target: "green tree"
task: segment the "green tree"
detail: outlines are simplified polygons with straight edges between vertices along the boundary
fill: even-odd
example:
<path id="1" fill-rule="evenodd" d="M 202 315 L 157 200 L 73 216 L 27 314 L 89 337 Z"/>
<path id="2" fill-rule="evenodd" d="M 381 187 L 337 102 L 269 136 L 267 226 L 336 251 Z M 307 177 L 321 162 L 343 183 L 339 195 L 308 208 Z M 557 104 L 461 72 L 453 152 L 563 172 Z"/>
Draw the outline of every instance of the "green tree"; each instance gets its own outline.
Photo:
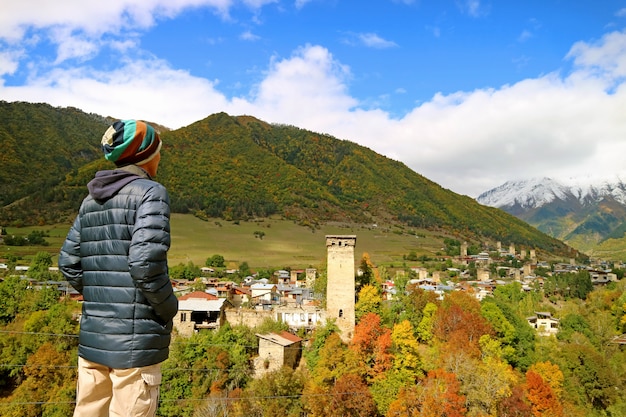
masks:
<path id="1" fill-rule="evenodd" d="M 563 393 L 581 405 L 590 404 L 595 410 L 605 410 L 616 402 L 619 394 L 623 387 L 603 356 L 596 351 L 592 346 L 580 344 L 567 344 L 562 347 L 562 353 L 558 360 L 558 364 L 565 377 L 565 384 Z"/>
<path id="2" fill-rule="evenodd" d="M 170 267 L 169 272 L 170 278 L 174 279 L 187 280 L 191 281 L 200 276 L 201 272 L 200 268 L 190 261 L 186 264 L 180 263 L 177 265 Z"/>
<path id="3" fill-rule="evenodd" d="M 438 308 L 436 304 L 428 302 L 424 308 L 422 314 L 422 318 L 416 330 L 417 334 L 419 340 L 423 342 L 428 342 L 432 339 L 433 335 L 433 329 L 435 317 L 435 314 Z"/>
<path id="4" fill-rule="evenodd" d="M 374 274 L 373 265 L 371 261 L 368 253 L 364 253 L 361 259 L 359 270 L 360 273 L 355 277 L 355 282 L 357 290 L 366 285 L 370 284 L 374 284 Z"/>
<path id="5" fill-rule="evenodd" d="M 496 304 L 491 302 L 484 302 L 481 306 L 481 315 L 486 318 L 493 328 L 499 340 L 503 346 L 503 355 L 506 360 L 509 361 L 515 357 L 515 348 L 512 346 L 516 338 L 516 329 L 508 320 Z"/>
<path id="6" fill-rule="evenodd" d="M 214 267 L 225 267 L 225 260 L 223 256 L 218 254 L 216 254 L 206 259 L 205 266 Z"/>
<path id="7" fill-rule="evenodd" d="M 239 274 L 241 277 L 245 277 L 251 275 L 251 270 L 249 266 L 248 262 L 245 261 L 241 263 L 238 268 Z"/>
<path id="8" fill-rule="evenodd" d="M 328 338 L 333 334 L 338 332 L 338 328 L 333 322 L 328 322 L 323 326 L 317 327 L 313 333 L 309 346 L 305 349 L 303 353 L 309 369 L 314 370 L 319 362 L 321 349 L 323 348 Z"/>
<path id="9" fill-rule="evenodd" d="M 50 279 L 52 275 L 49 269 L 52 265 L 52 256 L 47 252 L 37 252 L 30 264 L 28 272 L 29 277 L 38 280 L 42 281 Z"/>
<path id="10" fill-rule="evenodd" d="M 288 417 L 299 417 L 303 414 L 302 393 L 304 388 L 305 378 L 303 374 L 286 367 L 280 369 L 271 373 L 265 374 L 259 378 L 253 380 L 245 390 L 244 394 L 239 402 L 239 415 L 245 416 Z"/>
<path id="11" fill-rule="evenodd" d="M 28 291 L 28 282 L 16 276 L 10 276 L 0 283 L 0 298 L 2 301 L 0 304 L 0 321 L 5 324 L 6 324 L 12 321 L 20 311 L 20 306 L 25 298 Z"/>
<path id="12" fill-rule="evenodd" d="M 569 313 L 559 321 L 559 331 L 557 334 L 557 339 L 565 341 L 569 341 L 574 333 L 579 333 L 587 337 L 591 341 L 595 338 L 589 324 L 585 318 L 581 314 Z"/>

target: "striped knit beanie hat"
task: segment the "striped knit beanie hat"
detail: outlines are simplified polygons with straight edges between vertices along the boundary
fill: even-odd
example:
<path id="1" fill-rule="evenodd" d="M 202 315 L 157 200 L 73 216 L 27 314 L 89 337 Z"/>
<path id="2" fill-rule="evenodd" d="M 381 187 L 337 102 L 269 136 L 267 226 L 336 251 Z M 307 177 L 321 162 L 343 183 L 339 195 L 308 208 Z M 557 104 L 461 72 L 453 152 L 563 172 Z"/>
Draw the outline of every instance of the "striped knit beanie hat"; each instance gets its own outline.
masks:
<path id="1" fill-rule="evenodd" d="M 159 136 L 153 127 L 144 122 L 135 120 L 119 120 L 110 126 L 102 137 L 102 146 L 104 153 L 106 159 L 113 162 L 119 167 L 133 164 L 140 165 L 148 162 L 156 156 L 160 150 L 162 144 Z"/>

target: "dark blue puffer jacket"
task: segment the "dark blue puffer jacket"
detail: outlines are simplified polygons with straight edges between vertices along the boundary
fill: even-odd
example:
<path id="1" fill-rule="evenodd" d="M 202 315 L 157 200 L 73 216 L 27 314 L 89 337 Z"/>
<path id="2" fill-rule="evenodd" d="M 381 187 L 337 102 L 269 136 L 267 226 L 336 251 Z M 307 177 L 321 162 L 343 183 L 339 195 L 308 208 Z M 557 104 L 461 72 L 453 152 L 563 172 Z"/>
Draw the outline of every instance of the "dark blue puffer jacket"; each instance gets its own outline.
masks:
<path id="1" fill-rule="evenodd" d="M 162 362 L 168 357 L 173 317 L 177 314 L 178 303 L 168 276 L 167 253 L 170 245 L 169 198 L 166 189 L 160 184 L 151 180 L 143 170 L 133 165 L 112 171 L 100 171 L 88 185 L 90 194 L 83 202 L 59 255 L 59 268 L 70 284 L 82 294 L 84 299 L 80 328 L 79 355 L 85 359 L 113 368 L 127 368 L 147 366 Z"/>

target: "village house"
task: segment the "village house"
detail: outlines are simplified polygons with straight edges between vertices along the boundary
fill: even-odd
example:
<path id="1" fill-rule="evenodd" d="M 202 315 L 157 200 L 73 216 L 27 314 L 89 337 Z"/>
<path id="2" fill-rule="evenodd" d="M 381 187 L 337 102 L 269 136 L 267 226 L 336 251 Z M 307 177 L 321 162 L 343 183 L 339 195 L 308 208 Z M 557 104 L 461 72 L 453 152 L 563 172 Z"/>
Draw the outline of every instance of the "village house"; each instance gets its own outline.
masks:
<path id="1" fill-rule="evenodd" d="M 276 277 L 278 285 L 279 284 L 287 285 L 290 284 L 291 278 L 290 272 L 286 270 L 278 270 L 274 272 L 274 276 Z"/>
<path id="2" fill-rule="evenodd" d="M 277 290 L 277 286 L 274 284 L 259 282 L 250 285 L 251 296 L 251 300 L 252 304 L 258 308 L 270 308 L 272 304 L 278 303 L 279 299 L 279 295 Z"/>
<path id="3" fill-rule="evenodd" d="M 188 336 L 202 329 L 218 330 L 225 322 L 224 309 L 231 304 L 228 300 L 216 297 L 215 295 L 200 291 L 196 291 L 180 297 L 179 302 L 178 314 L 174 318 L 174 327 L 180 334 Z"/>
<path id="4" fill-rule="evenodd" d="M 232 289 L 232 295 L 231 302 L 234 307 L 239 307 L 250 304 L 251 299 L 251 290 L 248 288 L 237 286 Z"/>
<path id="5" fill-rule="evenodd" d="M 288 307 L 277 307 L 275 310 L 275 315 L 274 319 L 279 322 L 282 322 L 288 325 L 290 330 L 294 332 L 301 329 L 308 331 L 312 331 L 318 326 L 322 324 L 325 320 L 325 316 L 324 311 L 319 306 L 309 305 L 310 306 Z"/>
<path id="6" fill-rule="evenodd" d="M 277 370 L 284 366 L 294 369 L 298 366 L 302 352 L 302 339 L 288 332 L 284 331 L 279 333 L 259 334 L 255 335 L 259 338 L 259 356 L 254 360 L 255 376 L 258 377 Z"/>
<path id="7" fill-rule="evenodd" d="M 283 285 L 279 284 L 277 287 L 277 291 L 279 295 L 279 305 L 300 306 L 308 303 L 313 300 L 313 292 L 310 288 L 299 287 L 291 285 Z"/>
<path id="8" fill-rule="evenodd" d="M 382 283 L 382 298 L 387 301 L 395 299 L 396 295 L 396 289 L 395 284 L 392 280 L 388 280 Z"/>
<path id="9" fill-rule="evenodd" d="M 605 285 L 611 282 L 617 282 L 618 280 L 617 275 L 608 271 L 600 270 L 590 270 L 590 277 L 593 285 Z"/>
<path id="10" fill-rule="evenodd" d="M 552 317 L 550 312 L 536 312 L 534 316 L 527 318 L 528 323 L 535 329 L 540 336 L 546 336 L 555 335 L 558 331 L 559 320 Z"/>

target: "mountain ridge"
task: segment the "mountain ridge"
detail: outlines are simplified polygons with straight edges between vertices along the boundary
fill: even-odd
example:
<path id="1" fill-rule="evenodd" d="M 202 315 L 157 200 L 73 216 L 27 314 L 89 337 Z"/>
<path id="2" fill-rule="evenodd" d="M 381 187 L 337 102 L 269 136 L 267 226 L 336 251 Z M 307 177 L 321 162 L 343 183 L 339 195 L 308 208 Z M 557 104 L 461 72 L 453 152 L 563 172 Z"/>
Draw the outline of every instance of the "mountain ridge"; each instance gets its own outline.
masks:
<path id="1" fill-rule="evenodd" d="M 538 229 L 587 253 L 604 252 L 603 245 L 612 240 L 611 246 L 616 246 L 616 241 L 623 241 L 626 248 L 625 226 L 626 220 L 626 183 L 619 174 L 611 177 L 590 176 L 556 179 L 548 177 L 509 181 L 478 196 L 476 200 L 481 204 L 501 209 L 525 221 Z"/>
<path id="2" fill-rule="evenodd" d="M 236 220 L 277 215 L 311 228 L 328 221 L 358 224 L 391 223 L 413 233 L 418 229 L 442 230 L 450 235 L 480 245 L 488 241 L 534 248 L 571 257 L 574 252 L 561 241 L 535 229 L 524 222 L 500 210 L 479 204 L 470 197 L 459 195 L 442 187 L 410 169 L 404 164 L 386 157 L 358 144 L 288 125 L 273 125 L 251 116 L 232 116 L 225 113 L 216 113 L 183 128 L 162 132 L 163 151 L 158 178 L 170 191 L 172 212 L 190 213 L 201 219 L 218 218 Z M 0 224 L 40 224 L 70 222 L 87 191 L 86 184 L 97 170 L 114 168 L 99 153 L 88 160 L 66 166 L 50 164 L 47 186 L 34 192 L 25 192 L 4 201 L 0 211 Z M 79 141 L 68 148 L 89 146 L 96 147 L 109 119 L 81 113 L 65 114 L 44 106 L 41 114 L 56 114 L 56 124 L 89 124 L 89 134 L 82 134 Z M 23 137 L 24 146 L 33 146 L 39 140 L 54 145 L 66 132 L 54 131 L 42 139 L 34 132 Z M 0 113 L 0 140 L 12 133 L 2 131 L 4 115 Z M 30 174 L 32 182 L 41 183 L 35 168 Z M 38 109 L 29 108 L 15 111 L 37 113 Z M 16 166 L 25 161 L 15 160 Z"/>

